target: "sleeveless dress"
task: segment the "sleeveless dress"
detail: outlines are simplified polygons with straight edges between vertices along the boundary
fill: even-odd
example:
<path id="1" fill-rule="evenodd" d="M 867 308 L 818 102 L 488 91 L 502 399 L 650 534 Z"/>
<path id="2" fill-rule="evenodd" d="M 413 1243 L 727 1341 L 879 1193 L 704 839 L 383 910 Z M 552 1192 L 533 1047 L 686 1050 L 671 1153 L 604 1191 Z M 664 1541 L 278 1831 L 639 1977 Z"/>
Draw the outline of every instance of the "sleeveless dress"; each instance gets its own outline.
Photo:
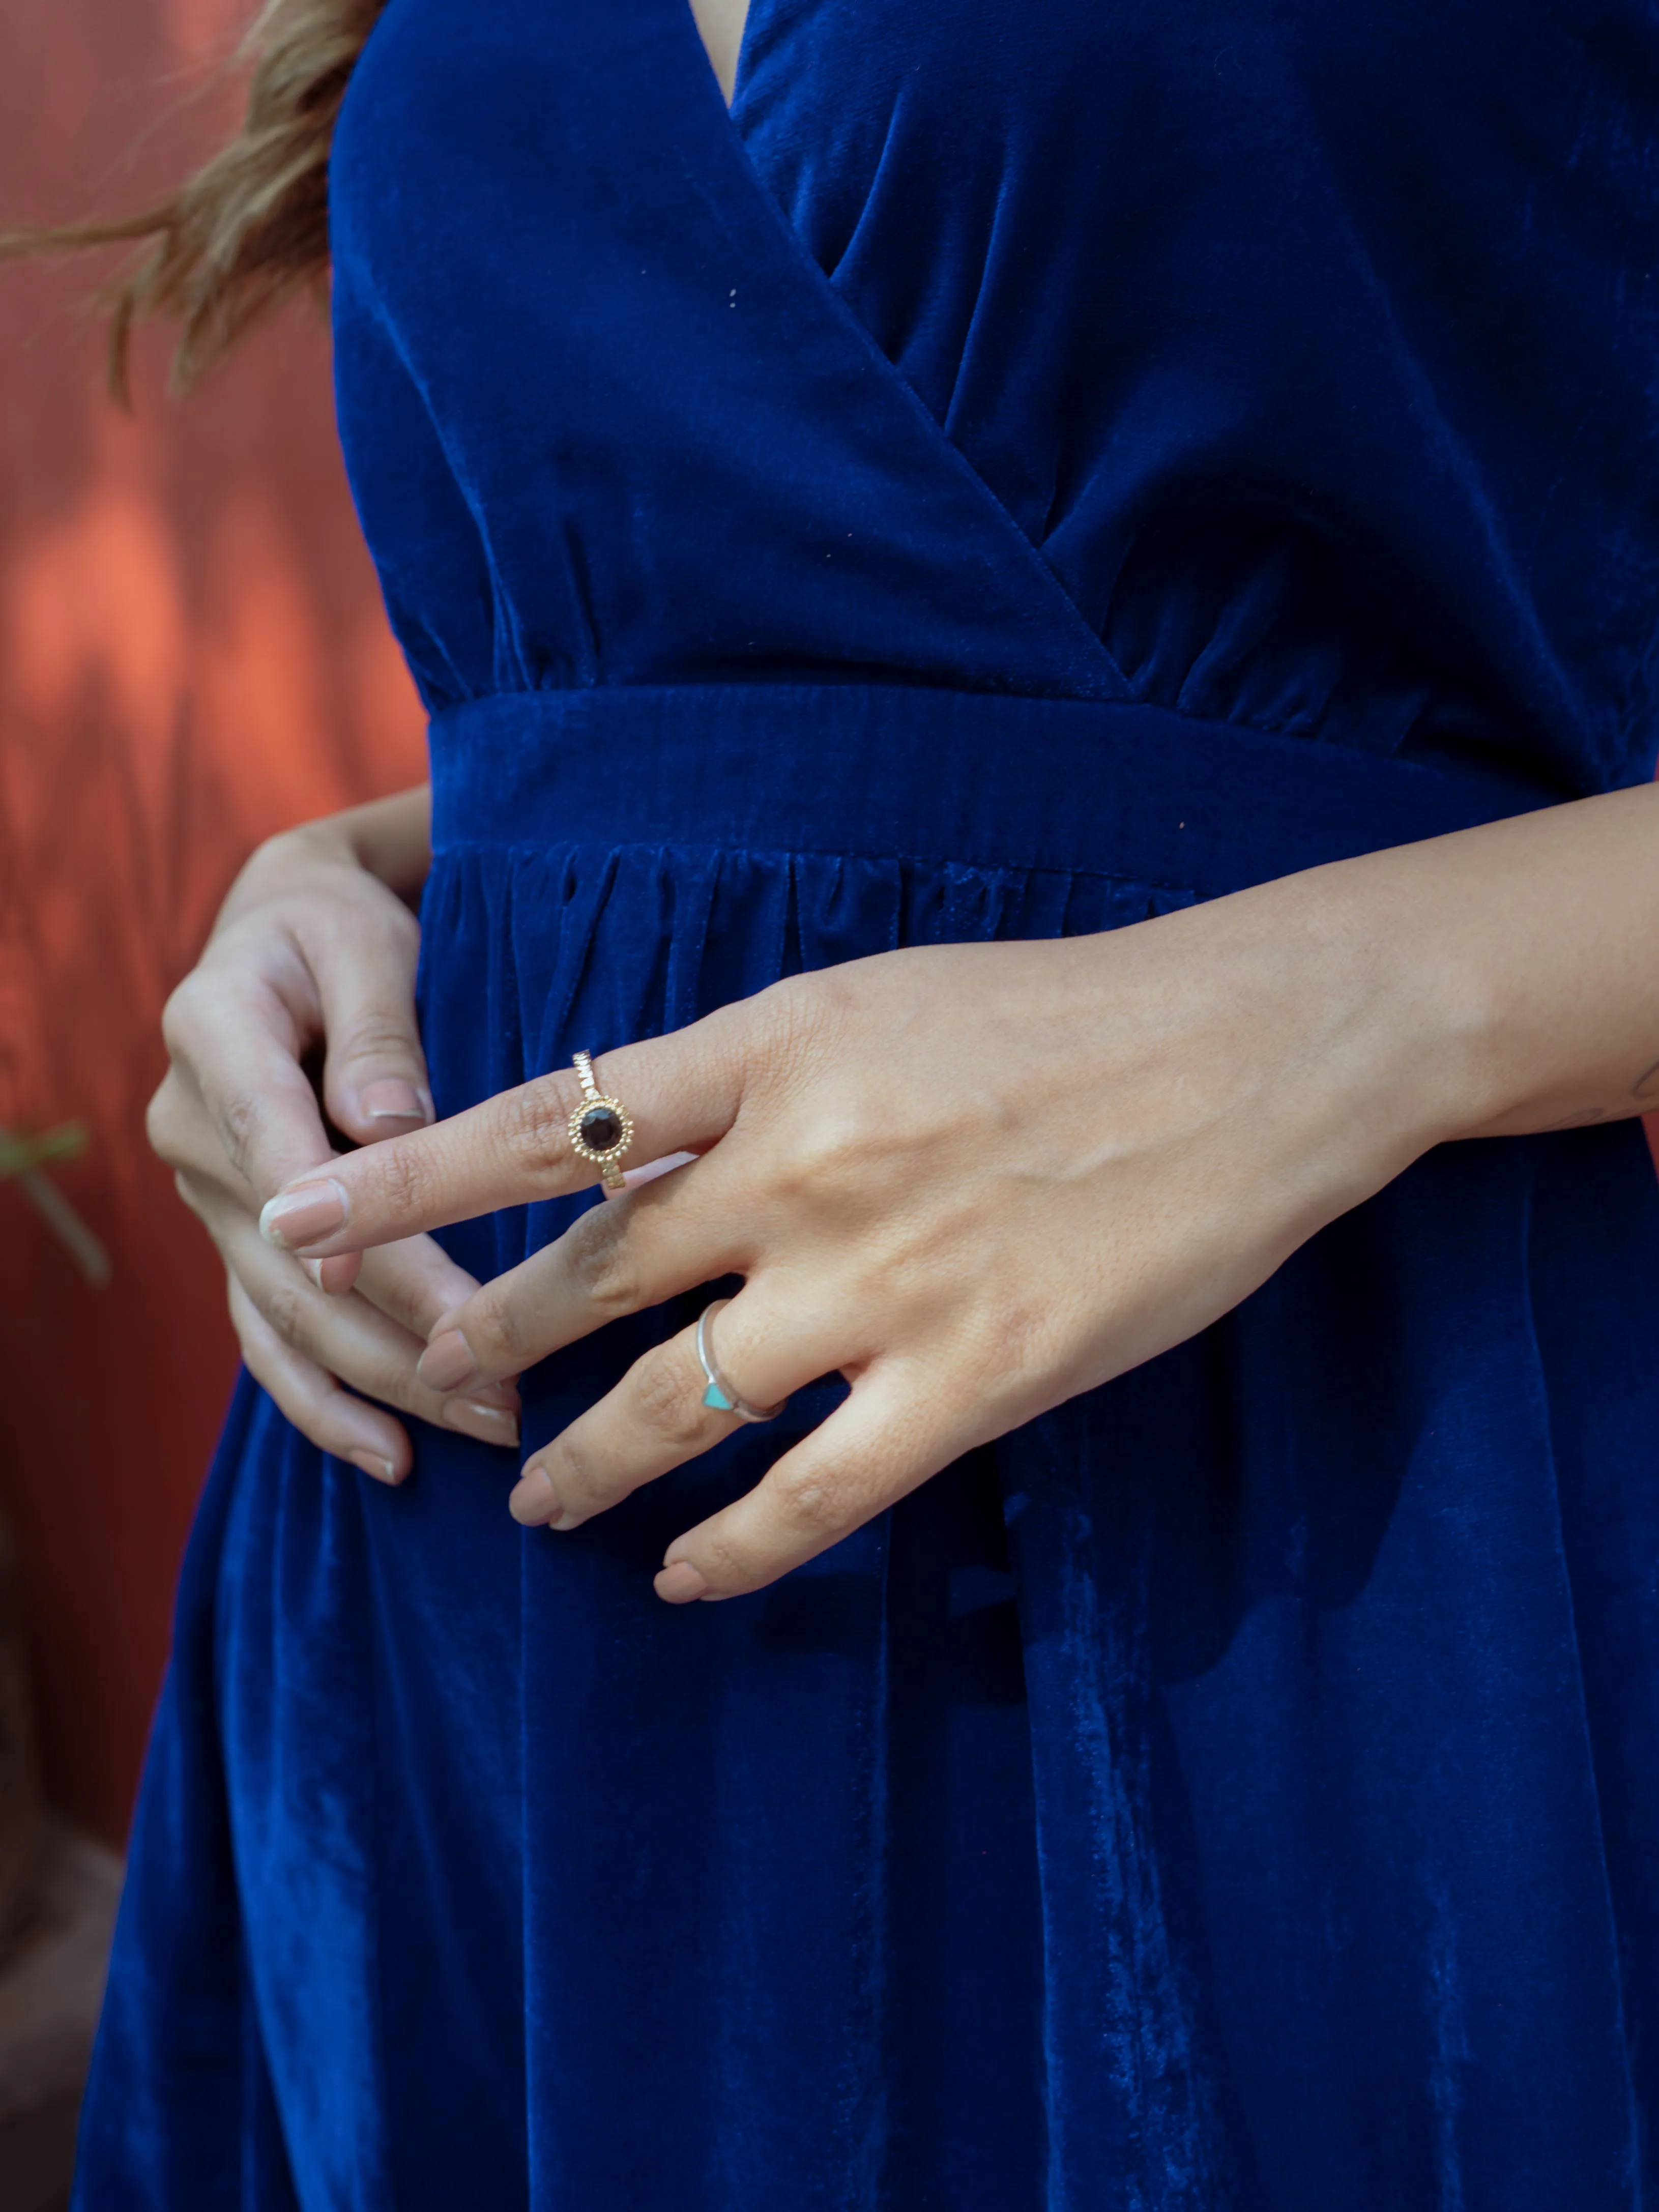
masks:
<path id="1" fill-rule="evenodd" d="M 239 1390 L 186 1565 L 82 2132 L 79 2212 L 1620 2212 L 1659 2200 L 1659 1208 L 1638 1124 L 1443 1147 L 1316 1238 L 1221 1324 L 969 1460 L 775 1588 L 715 1607 L 660 1606 L 648 1583 L 664 1547 L 834 1403 L 834 1382 L 567 1537 L 513 1525 L 508 1456 L 426 1429 L 401 1492 L 319 1456 L 250 1385 Z M 436 823 L 420 999 L 441 1112 L 808 969 L 903 944 L 1101 931 L 1302 867 L 1650 778 L 1659 580 L 1659 20 L 1644 0 L 757 0 L 728 116 L 683 0 L 390 0 L 349 91 L 333 164 L 339 415 L 353 482 L 395 624 L 431 710 Z M 609 1327 L 525 1377 L 526 1448 L 545 1439 L 696 1306 Z M 556 1235 L 587 1197 L 460 1225 L 446 1242 L 483 1276 Z"/>

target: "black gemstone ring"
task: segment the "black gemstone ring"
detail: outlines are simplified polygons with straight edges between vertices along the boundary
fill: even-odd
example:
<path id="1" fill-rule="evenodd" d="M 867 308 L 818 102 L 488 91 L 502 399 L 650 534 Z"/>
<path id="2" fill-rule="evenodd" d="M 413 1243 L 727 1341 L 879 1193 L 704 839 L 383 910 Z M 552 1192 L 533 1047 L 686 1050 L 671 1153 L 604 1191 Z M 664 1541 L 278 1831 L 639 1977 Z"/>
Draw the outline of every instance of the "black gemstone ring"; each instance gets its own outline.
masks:
<path id="1" fill-rule="evenodd" d="M 579 1050 L 573 1058 L 582 1096 L 568 1124 L 571 1145 L 577 1156 L 599 1167 L 605 1187 L 614 1189 L 623 1187 L 621 1163 L 635 1136 L 633 1121 L 619 1101 L 599 1092 L 589 1053 Z"/>

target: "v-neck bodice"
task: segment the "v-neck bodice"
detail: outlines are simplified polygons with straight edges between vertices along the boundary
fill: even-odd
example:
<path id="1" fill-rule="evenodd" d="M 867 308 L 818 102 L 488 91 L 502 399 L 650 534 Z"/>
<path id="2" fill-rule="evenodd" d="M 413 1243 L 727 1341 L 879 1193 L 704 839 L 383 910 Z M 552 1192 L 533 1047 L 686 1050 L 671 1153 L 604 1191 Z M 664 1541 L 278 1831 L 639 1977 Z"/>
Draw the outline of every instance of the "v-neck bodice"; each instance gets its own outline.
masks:
<path id="1" fill-rule="evenodd" d="M 1496 27 L 1486 0 L 1359 16 L 1309 0 L 1018 9 L 988 0 L 897 13 L 858 0 L 756 0 L 729 118 L 683 0 L 523 12 L 495 1 L 392 0 L 349 94 L 334 169 L 339 379 L 347 455 L 399 630 L 432 704 L 502 690 L 706 681 L 887 680 L 1078 697 L 1140 697 L 1178 711 L 1389 754 L 1501 756 L 1571 792 L 1638 779 L 1653 765 L 1644 678 L 1659 612 L 1653 389 L 1659 381 L 1659 195 L 1638 148 L 1658 105 L 1659 33 L 1648 9 L 1525 0 Z"/>

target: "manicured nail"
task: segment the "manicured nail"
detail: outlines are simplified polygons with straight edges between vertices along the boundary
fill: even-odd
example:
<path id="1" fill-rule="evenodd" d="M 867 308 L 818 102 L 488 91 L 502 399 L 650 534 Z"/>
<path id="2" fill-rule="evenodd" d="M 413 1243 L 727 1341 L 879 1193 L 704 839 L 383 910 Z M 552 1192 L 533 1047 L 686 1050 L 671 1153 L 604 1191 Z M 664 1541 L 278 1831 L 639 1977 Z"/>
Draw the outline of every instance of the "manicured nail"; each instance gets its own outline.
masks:
<path id="1" fill-rule="evenodd" d="M 514 1520 L 526 1527 L 542 1526 L 558 1517 L 559 1507 L 556 1494 L 544 1468 L 538 1464 L 526 1468 L 508 1498 L 508 1510 Z"/>
<path id="2" fill-rule="evenodd" d="M 359 1096 L 359 1110 L 362 1116 L 372 1121 L 393 1120 L 427 1122 L 430 1117 L 428 1105 L 412 1084 L 404 1079 L 390 1078 L 378 1079 L 365 1085 Z"/>
<path id="3" fill-rule="evenodd" d="M 298 1252 L 335 1234 L 345 1225 L 349 1205 L 343 1187 L 332 1179 L 304 1185 L 273 1198 L 264 1208 L 259 1218 L 260 1231 L 269 1242 L 287 1251 Z"/>
<path id="4" fill-rule="evenodd" d="M 519 1421 L 508 1409 L 487 1407 L 466 1397 L 447 1400 L 442 1410 L 443 1423 L 472 1439 L 496 1445 L 516 1448 L 519 1442 Z"/>
<path id="5" fill-rule="evenodd" d="M 367 1474 L 385 1484 L 396 1486 L 399 1479 L 393 1462 L 369 1449 L 364 1449 L 351 1451 L 348 1455 L 349 1461 Z"/>
<path id="6" fill-rule="evenodd" d="M 459 1331 L 450 1328 L 431 1341 L 417 1363 L 416 1376 L 425 1387 L 438 1392 L 453 1391 L 477 1377 L 477 1367 L 465 1338 Z"/>
<path id="7" fill-rule="evenodd" d="M 657 1595 L 668 1602 L 681 1603 L 701 1598 L 708 1590 L 706 1581 L 689 1561 L 680 1560 L 667 1566 L 655 1577 L 654 1586 Z"/>

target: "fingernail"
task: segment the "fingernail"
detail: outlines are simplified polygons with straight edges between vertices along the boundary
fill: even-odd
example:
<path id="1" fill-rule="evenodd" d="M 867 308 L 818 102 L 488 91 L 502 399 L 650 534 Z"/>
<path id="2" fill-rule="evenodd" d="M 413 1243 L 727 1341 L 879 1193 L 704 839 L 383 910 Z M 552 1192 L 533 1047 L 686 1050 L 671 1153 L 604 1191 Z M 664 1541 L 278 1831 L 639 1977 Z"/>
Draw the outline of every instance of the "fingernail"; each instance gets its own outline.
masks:
<path id="1" fill-rule="evenodd" d="M 259 1224 L 262 1234 L 277 1248 L 294 1252 L 325 1239 L 344 1227 L 348 1216 L 348 1199 L 343 1187 L 332 1179 L 305 1185 L 271 1199 L 261 1212 Z"/>
<path id="2" fill-rule="evenodd" d="M 708 1587 L 702 1576 L 689 1561 L 680 1560 L 667 1566 L 655 1577 L 654 1588 L 659 1597 L 670 1602 L 679 1603 L 693 1601 L 704 1595 Z"/>
<path id="3" fill-rule="evenodd" d="M 483 1405 L 507 1408 L 516 1415 L 520 1409 L 521 1401 L 516 1386 L 511 1380 L 479 1385 L 465 1395 L 471 1401 Z"/>
<path id="4" fill-rule="evenodd" d="M 351 1462 L 367 1474 L 385 1484 L 395 1486 L 399 1479 L 393 1462 L 368 1449 L 354 1449 L 347 1455 Z"/>
<path id="5" fill-rule="evenodd" d="M 359 1095 L 359 1109 L 363 1117 L 372 1120 L 395 1119 L 424 1123 L 430 1118 L 427 1104 L 413 1085 L 404 1079 L 390 1078 L 378 1079 L 365 1085 Z"/>
<path id="6" fill-rule="evenodd" d="M 505 1447 L 516 1447 L 519 1442 L 519 1424 L 514 1414 L 507 1409 L 490 1407 L 467 1398 L 454 1398 L 447 1401 L 442 1409 L 442 1419 L 447 1425 L 475 1440 Z"/>
<path id="7" fill-rule="evenodd" d="M 453 1391 L 477 1377 L 477 1367 L 463 1334 L 452 1328 L 439 1335 L 429 1344 L 417 1362 L 416 1376 L 428 1388 L 439 1392 Z"/>
<path id="8" fill-rule="evenodd" d="M 508 1498 L 508 1510 L 514 1520 L 525 1526 L 542 1526 L 557 1516 L 558 1501 L 552 1484 L 543 1467 L 532 1466 L 526 1468 Z"/>

